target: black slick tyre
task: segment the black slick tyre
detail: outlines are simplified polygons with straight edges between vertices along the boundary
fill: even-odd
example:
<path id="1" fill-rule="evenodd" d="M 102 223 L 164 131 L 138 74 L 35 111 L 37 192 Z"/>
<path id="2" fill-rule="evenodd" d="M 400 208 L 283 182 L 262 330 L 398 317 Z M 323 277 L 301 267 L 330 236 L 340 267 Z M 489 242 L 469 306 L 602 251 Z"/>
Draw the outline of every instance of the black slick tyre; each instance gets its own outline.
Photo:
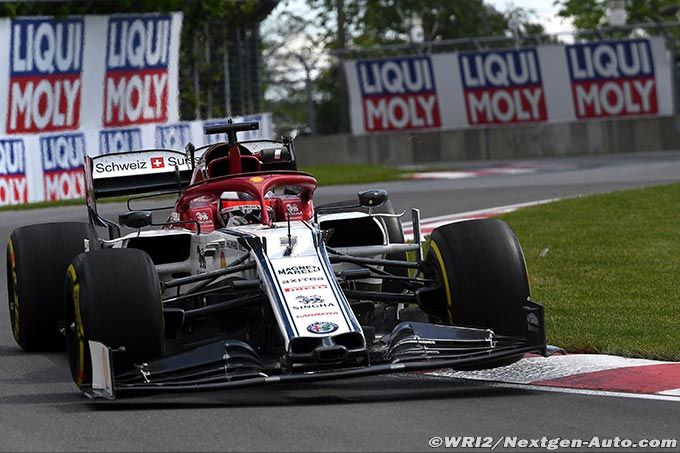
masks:
<path id="1" fill-rule="evenodd" d="M 439 300 L 438 315 L 441 320 L 449 324 L 493 329 L 497 335 L 522 336 L 526 334 L 526 315 L 523 309 L 530 294 L 527 272 L 521 246 L 511 229 L 502 221 L 495 219 L 482 219 L 453 223 L 436 228 L 431 234 L 426 259 L 427 267 L 440 284 L 440 289 L 435 300 Z"/>
<path id="2" fill-rule="evenodd" d="M 89 341 L 97 341 L 113 349 L 124 348 L 124 352 L 114 352 L 113 368 L 116 373 L 129 370 L 132 366 L 162 356 L 164 349 L 164 327 L 160 285 L 155 267 L 147 253 L 136 249 L 107 249 L 78 255 L 68 268 L 66 279 L 65 312 L 67 347 L 70 368 L 76 385 L 83 390 L 91 385 L 92 376 Z"/>

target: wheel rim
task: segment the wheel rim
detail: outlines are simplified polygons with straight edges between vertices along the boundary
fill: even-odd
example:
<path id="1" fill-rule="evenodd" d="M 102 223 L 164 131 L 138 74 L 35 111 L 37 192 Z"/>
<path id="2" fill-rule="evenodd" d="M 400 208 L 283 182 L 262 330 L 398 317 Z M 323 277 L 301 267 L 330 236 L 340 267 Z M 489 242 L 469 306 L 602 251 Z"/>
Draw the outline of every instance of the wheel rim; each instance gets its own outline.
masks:
<path id="1" fill-rule="evenodd" d="M 8 300 L 10 316 L 10 320 L 14 337 L 17 342 L 20 342 L 19 304 L 19 300 L 17 292 L 16 256 L 11 238 L 8 243 L 7 256 L 7 263 L 6 267 L 7 271 Z"/>
<path id="2" fill-rule="evenodd" d="M 72 264 L 67 271 L 67 299 L 65 302 L 65 330 L 67 342 L 67 349 L 69 364 L 73 378 L 77 386 L 81 387 L 86 380 L 87 376 L 85 370 L 85 356 L 86 352 L 84 331 L 79 304 L 80 294 L 80 285 L 77 280 L 75 269 Z"/>

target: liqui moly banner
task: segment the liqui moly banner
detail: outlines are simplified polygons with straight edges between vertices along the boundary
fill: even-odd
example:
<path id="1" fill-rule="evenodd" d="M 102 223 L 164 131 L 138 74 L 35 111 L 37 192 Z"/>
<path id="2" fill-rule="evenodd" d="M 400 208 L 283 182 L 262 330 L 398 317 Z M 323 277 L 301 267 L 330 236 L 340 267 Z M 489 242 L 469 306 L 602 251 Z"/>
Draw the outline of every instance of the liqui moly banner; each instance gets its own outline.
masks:
<path id="1" fill-rule="evenodd" d="M 5 100 L 1 105 L 7 109 L 6 133 L 11 134 L 20 134 L 77 129 L 80 125 L 83 62 L 84 22 L 82 18 L 61 20 L 43 19 L 16 19 L 11 21 L 9 43 L 9 75 Z"/>
<path id="2" fill-rule="evenodd" d="M 458 57 L 468 124 L 495 124 L 529 122 L 539 122 L 547 120 L 545 99 L 537 53 L 535 49 L 524 49 L 513 51 L 462 53 Z"/>
<path id="3" fill-rule="evenodd" d="M 658 96 L 653 55 L 649 40 L 626 41 L 594 43 L 566 46 L 566 52 L 575 114 L 577 118 L 590 118 L 633 115 L 653 115 L 659 113 Z"/>
<path id="4" fill-rule="evenodd" d="M 569 121 L 630 116 L 673 114 L 672 62 L 661 38 L 634 40 L 606 41 L 569 45 L 555 45 L 521 49 L 440 54 L 426 56 L 355 60 L 345 62 L 345 72 L 349 90 L 352 131 L 356 134 L 418 129 Z"/>
<path id="5" fill-rule="evenodd" d="M 179 43 L 182 19 L 182 13 L 114 16 L 87 16 L 58 19 L 45 17 L 33 18 L 0 19 L 0 136 L 48 133 L 107 128 L 119 128 L 144 124 L 155 124 L 179 121 L 177 88 Z"/>
<path id="6" fill-rule="evenodd" d="M 430 56 L 367 61 L 358 61 L 356 67 L 361 99 L 364 126 L 367 132 L 406 129 L 414 129 L 440 127 L 441 122 L 434 76 Z"/>
<path id="7" fill-rule="evenodd" d="M 44 199 L 50 201 L 81 198 L 85 196 L 83 167 L 84 157 L 86 155 L 84 134 L 80 133 L 65 134 L 41 136 L 39 139 L 43 177 Z"/>
<path id="8" fill-rule="evenodd" d="M 104 84 L 104 109 L 102 122 L 105 127 L 116 127 L 146 123 L 164 123 L 168 121 L 168 102 L 169 90 L 172 19 L 170 15 L 115 17 L 109 19 L 108 24 L 106 51 L 106 72 Z"/>

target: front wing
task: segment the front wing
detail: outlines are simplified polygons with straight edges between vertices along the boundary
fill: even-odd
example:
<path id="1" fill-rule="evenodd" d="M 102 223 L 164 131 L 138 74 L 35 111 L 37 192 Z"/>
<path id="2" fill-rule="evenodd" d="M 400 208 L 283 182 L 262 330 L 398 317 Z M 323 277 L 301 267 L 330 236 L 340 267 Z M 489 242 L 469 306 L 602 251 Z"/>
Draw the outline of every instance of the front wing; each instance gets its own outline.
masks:
<path id="1" fill-rule="evenodd" d="M 98 342 L 90 341 L 93 377 L 91 387 L 80 389 L 91 399 L 114 399 L 119 396 L 164 393 L 212 391 L 263 385 L 320 381 L 404 372 L 422 371 L 449 368 L 458 370 L 488 368 L 509 364 L 527 353 L 536 353 L 547 356 L 550 352 L 545 340 L 542 306 L 529 301 L 525 309 L 527 313 L 527 333 L 525 337 L 509 337 L 497 336 L 490 330 L 412 322 L 403 322 L 397 326 L 385 341 L 376 343 L 366 354 L 363 362 L 357 360 L 334 363 L 313 363 L 302 369 L 287 368 L 283 359 L 274 365 L 263 363 L 256 352 L 248 345 L 240 341 L 224 340 L 168 356 L 137 366 L 135 370 L 117 374 L 113 368 L 113 354 L 120 353 Z"/>

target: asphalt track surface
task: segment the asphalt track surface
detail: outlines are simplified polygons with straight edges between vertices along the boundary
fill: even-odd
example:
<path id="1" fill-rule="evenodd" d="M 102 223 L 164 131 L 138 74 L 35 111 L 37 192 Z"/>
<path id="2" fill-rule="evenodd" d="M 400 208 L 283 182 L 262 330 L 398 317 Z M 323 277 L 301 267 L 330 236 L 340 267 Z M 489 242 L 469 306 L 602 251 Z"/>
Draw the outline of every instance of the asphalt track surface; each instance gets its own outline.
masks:
<path id="1" fill-rule="evenodd" d="M 680 438 L 680 402 L 588 395 L 580 395 L 501 387 L 481 383 L 405 375 L 346 380 L 299 386 L 283 386 L 183 396 L 164 396 L 91 405 L 73 386 L 64 357 L 58 354 L 27 354 L 20 352 L 11 335 L 6 307 L 0 308 L 0 451 L 285 451 L 434 451 L 427 444 L 432 436 L 504 436 L 531 437 L 590 438 Z M 541 160 L 521 163 L 539 167 L 535 173 L 510 176 L 493 176 L 447 181 L 409 181 L 371 185 L 388 188 L 398 209 L 420 208 L 426 217 L 550 198 L 571 196 L 680 181 L 680 153 Z M 21 225 L 45 221 L 85 220 L 83 207 L 65 207 L 31 211 L 0 212 L 0 241 L 4 247 L 12 230 Z M 361 185 L 318 189 L 317 203 L 352 198 Z M 0 300 L 5 304 L 4 258 L 0 269 Z M 101 211 L 112 216 L 123 209 L 120 205 L 103 205 Z"/>

